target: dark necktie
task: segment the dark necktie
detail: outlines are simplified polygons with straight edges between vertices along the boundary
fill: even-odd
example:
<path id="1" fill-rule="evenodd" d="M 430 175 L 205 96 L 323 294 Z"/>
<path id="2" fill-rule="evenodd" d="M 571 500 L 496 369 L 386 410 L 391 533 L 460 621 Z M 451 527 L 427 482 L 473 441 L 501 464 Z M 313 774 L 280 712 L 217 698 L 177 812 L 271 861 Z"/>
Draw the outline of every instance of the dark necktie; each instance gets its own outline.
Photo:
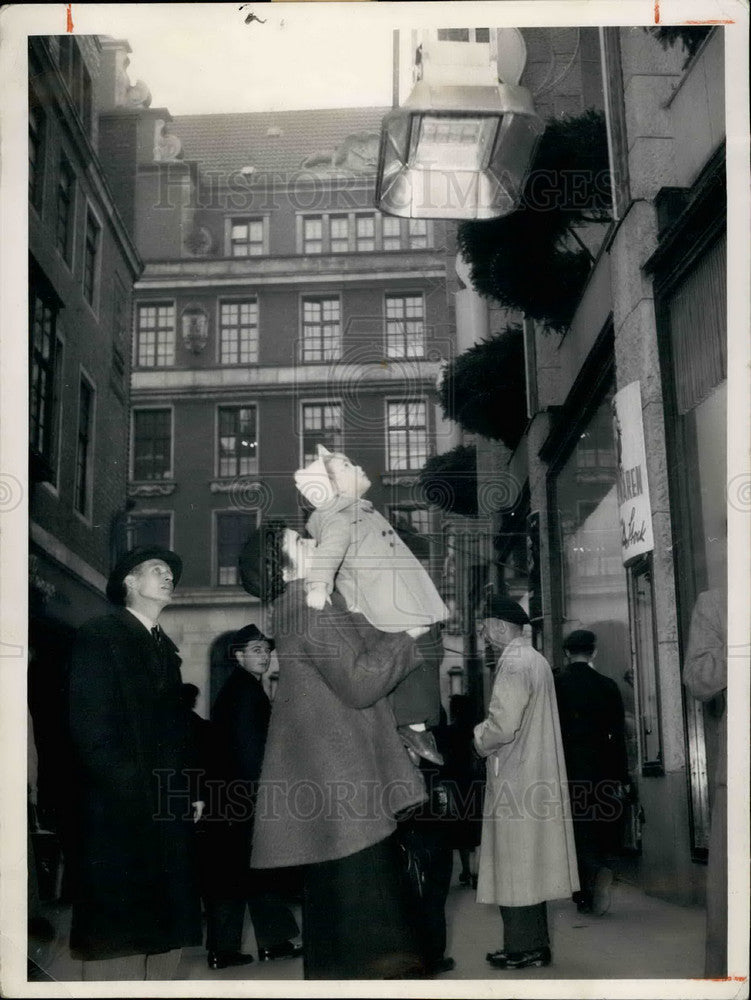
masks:
<path id="1" fill-rule="evenodd" d="M 154 626 L 151 630 L 151 634 L 156 644 L 158 651 L 162 654 L 165 650 L 164 636 L 161 630 L 158 626 Z"/>

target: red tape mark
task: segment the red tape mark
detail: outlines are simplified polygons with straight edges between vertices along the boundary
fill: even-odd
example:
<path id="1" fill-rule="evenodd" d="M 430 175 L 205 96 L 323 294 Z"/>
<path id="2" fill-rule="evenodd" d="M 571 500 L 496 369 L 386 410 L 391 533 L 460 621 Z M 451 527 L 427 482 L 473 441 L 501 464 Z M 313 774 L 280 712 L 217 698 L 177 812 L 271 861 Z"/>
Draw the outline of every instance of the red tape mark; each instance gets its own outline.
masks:
<path id="1" fill-rule="evenodd" d="M 659 24 L 660 20 L 660 15 L 659 0 L 655 0 L 654 7 L 654 16 L 655 24 Z"/>
<path id="2" fill-rule="evenodd" d="M 68 2 L 67 7 L 67 14 L 66 31 L 71 34 L 74 30 L 72 15 L 72 4 Z"/>

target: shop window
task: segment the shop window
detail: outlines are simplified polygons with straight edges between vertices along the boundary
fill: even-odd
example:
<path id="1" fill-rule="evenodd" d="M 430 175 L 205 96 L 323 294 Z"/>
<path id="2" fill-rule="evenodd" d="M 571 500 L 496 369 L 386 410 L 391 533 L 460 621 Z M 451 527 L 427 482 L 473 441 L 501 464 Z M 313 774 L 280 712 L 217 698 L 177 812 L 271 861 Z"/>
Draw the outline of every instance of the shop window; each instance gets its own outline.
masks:
<path id="1" fill-rule="evenodd" d="M 553 484 L 554 502 L 552 506 L 557 515 L 557 547 L 560 558 L 560 605 L 563 626 L 558 641 L 575 628 L 592 629 L 598 638 L 597 668 L 616 682 L 624 702 L 629 766 L 636 773 L 639 764 L 638 733 L 631 661 L 628 579 L 623 565 L 617 485 L 617 457 L 613 432 L 612 401 L 614 391 L 612 377 L 589 418 L 576 437 L 573 446 L 554 474 Z"/>

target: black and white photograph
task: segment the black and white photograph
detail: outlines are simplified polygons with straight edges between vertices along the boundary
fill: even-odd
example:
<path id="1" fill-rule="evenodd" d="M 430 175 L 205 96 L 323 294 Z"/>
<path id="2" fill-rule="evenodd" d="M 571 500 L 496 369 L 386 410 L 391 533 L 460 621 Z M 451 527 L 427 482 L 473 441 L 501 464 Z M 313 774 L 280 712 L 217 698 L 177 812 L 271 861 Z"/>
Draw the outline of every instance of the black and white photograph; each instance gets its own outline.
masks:
<path id="1" fill-rule="evenodd" d="M 738 0 L 310 2 L 5 5 L 0 11 L 0 408 L 0 696 L 3 806 L 0 817 L 0 992 L 6 996 L 231 996 L 748 997 L 749 703 L 751 656 L 751 371 L 748 5 Z"/>

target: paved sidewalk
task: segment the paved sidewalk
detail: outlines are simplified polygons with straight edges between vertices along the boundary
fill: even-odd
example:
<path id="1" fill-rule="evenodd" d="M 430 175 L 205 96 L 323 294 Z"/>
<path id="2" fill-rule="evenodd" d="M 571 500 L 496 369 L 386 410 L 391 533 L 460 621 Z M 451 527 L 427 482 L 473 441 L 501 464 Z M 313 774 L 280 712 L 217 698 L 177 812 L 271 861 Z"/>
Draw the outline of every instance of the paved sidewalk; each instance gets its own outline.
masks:
<path id="1" fill-rule="evenodd" d="M 456 869 L 447 904 L 448 932 L 447 954 L 456 960 L 455 971 L 439 976 L 440 980 L 486 980 L 491 983 L 502 980 L 641 979 L 693 978 L 702 976 L 704 948 L 704 909 L 697 907 L 681 907 L 646 895 L 634 886 L 621 881 L 614 882 L 612 908 L 602 918 L 579 914 L 572 902 L 560 901 L 548 904 L 553 962 L 549 968 L 525 970 L 521 973 L 495 970 L 485 961 L 485 954 L 501 945 L 501 920 L 497 907 L 475 903 L 475 891 L 456 884 Z M 302 959 L 297 959 L 250 965 L 213 972 L 207 968 L 204 948 L 185 949 L 177 978 L 192 981 L 286 981 L 302 979 Z M 54 911 L 58 938 L 45 961 L 46 972 L 56 981 L 79 981 L 82 964 L 71 959 L 67 946 L 69 909 L 59 907 Z M 251 923 L 247 920 L 243 949 L 257 955 Z"/>

